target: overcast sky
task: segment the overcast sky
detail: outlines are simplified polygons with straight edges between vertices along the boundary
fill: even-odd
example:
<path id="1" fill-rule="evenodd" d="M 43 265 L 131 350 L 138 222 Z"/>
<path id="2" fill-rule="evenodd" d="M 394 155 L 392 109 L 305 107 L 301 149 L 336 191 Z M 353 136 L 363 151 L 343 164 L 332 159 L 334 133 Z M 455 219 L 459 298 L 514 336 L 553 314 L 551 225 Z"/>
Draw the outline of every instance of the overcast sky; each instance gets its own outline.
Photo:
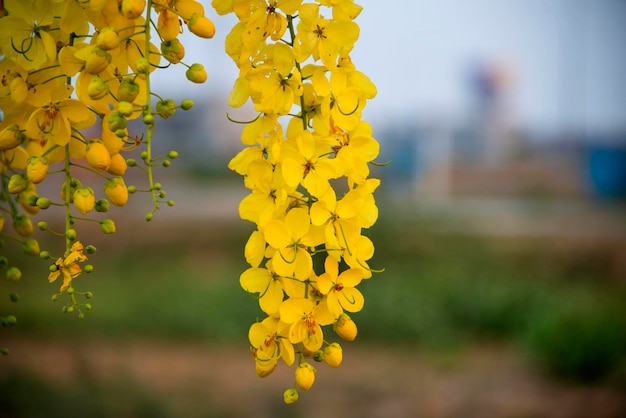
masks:
<path id="1" fill-rule="evenodd" d="M 372 78 L 379 90 L 379 96 L 368 104 L 366 117 L 371 120 L 387 120 L 401 117 L 440 118 L 458 118 L 463 116 L 472 98 L 468 80 L 470 71 L 478 63 L 499 63 L 507 72 L 511 81 L 508 91 L 510 103 L 519 124 L 537 129 L 560 129 L 568 126 L 589 130 L 626 130 L 626 0 L 416 0 L 408 2 L 397 0 L 361 0 L 364 10 L 357 20 L 361 28 L 361 36 L 352 55 L 357 67 Z M 232 16 L 216 16 L 208 0 L 204 0 L 208 15 L 214 19 L 218 32 L 213 40 L 188 40 L 186 62 L 198 61 L 206 65 L 210 79 L 206 86 L 192 88 L 184 78 L 179 82 L 163 81 L 159 89 L 169 94 L 182 90 L 187 94 L 227 94 L 237 74 L 236 67 L 223 52 L 224 38 L 234 23 Z"/>

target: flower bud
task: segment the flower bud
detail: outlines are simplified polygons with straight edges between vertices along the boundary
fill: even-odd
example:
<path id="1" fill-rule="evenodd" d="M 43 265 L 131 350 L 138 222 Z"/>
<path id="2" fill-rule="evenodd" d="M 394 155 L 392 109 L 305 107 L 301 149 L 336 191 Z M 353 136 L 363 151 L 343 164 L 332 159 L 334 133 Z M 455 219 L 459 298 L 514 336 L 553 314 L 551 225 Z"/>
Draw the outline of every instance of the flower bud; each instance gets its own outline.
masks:
<path id="1" fill-rule="evenodd" d="M 105 50 L 110 50 L 115 48 L 120 44 L 119 36 L 114 27 L 106 27 L 101 29 L 97 36 L 96 40 L 96 44 L 100 49 Z"/>
<path id="2" fill-rule="evenodd" d="M 22 274 L 18 267 L 13 266 L 9 268 L 8 268 L 6 272 L 6 278 L 10 281 L 17 282 L 21 280 Z"/>
<path id="3" fill-rule="evenodd" d="M 26 169 L 26 173 L 28 178 L 33 184 L 37 184 L 41 182 L 48 175 L 49 162 L 46 157 L 30 157 Z"/>
<path id="4" fill-rule="evenodd" d="M 93 47 L 90 52 L 86 57 L 84 67 L 84 71 L 89 74 L 93 74 L 95 75 L 100 73 L 106 69 L 110 63 L 112 59 L 111 55 L 107 52 L 97 47 Z"/>
<path id="5" fill-rule="evenodd" d="M 28 255 L 39 255 L 40 252 L 40 248 L 37 240 L 31 238 L 25 241 L 22 246 L 23 252 Z"/>
<path id="6" fill-rule="evenodd" d="M 334 342 L 324 348 L 324 361 L 330 366 L 334 368 L 339 367 L 342 362 L 343 357 L 342 352 L 342 347 L 338 343 Z"/>
<path id="7" fill-rule="evenodd" d="M 189 110 L 190 109 L 194 106 L 194 102 L 193 101 L 189 99 L 186 99 L 182 101 L 180 105 L 181 109 L 185 110 Z"/>
<path id="8" fill-rule="evenodd" d="M 77 233 L 75 229 L 67 229 L 65 233 L 66 238 L 71 241 L 75 241 L 77 238 Z"/>
<path id="9" fill-rule="evenodd" d="M 76 178 L 72 178 L 69 184 L 69 188 L 67 182 L 64 182 L 60 190 L 60 195 L 61 199 L 65 202 L 67 197 L 66 192 L 70 191 L 69 192 L 70 202 L 72 202 L 72 199 L 74 191 L 78 188 L 82 188 L 82 183 Z"/>
<path id="10" fill-rule="evenodd" d="M 146 4 L 146 0 L 122 0 L 120 10 L 121 14 L 128 19 L 135 19 L 141 16 L 145 8 Z"/>
<path id="11" fill-rule="evenodd" d="M 95 202 L 95 209 L 97 212 L 104 213 L 108 212 L 108 211 L 110 207 L 108 200 L 104 199 L 100 199 Z"/>
<path id="12" fill-rule="evenodd" d="M 118 101 L 118 111 L 121 116 L 125 117 L 129 117 L 133 114 L 135 110 L 133 105 L 129 102 L 124 101 L 120 101 L 119 103 Z"/>
<path id="13" fill-rule="evenodd" d="M 123 206 L 127 203 L 129 194 L 123 178 L 121 177 L 115 177 L 105 183 L 104 187 L 104 191 L 106 195 L 111 203 L 117 206 Z"/>
<path id="14" fill-rule="evenodd" d="M 10 300 L 15 303 L 19 301 L 20 299 L 19 294 L 13 292 L 8 296 L 10 296 Z"/>
<path id="15" fill-rule="evenodd" d="M 142 57 L 138 59 L 137 59 L 135 63 L 135 68 L 137 73 L 147 73 L 150 71 L 151 65 L 149 61 L 146 57 Z"/>
<path id="16" fill-rule="evenodd" d="M 161 42 L 161 52 L 164 58 L 172 64 L 176 64 L 184 58 L 185 54 L 185 50 L 183 44 L 176 38 L 174 39 Z"/>
<path id="17" fill-rule="evenodd" d="M 89 83 L 87 89 L 87 93 L 90 98 L 94 100 L 100 99 L 104 97 L 108 94 L 108 87 L 102 78 L 98 76 L 94 76 Z"/>
<path id="18" fill-rule="evenodd" d="M 22 192 L 28 186 L 28 182 L 23 176 L 18 174 L 15 174 L 10 177 L 8 185 L 8 192 L 12 194 L 16 194 Z"/>
<path id="19" fill-rule="evenodd" d="M 0 231 L 1 233 L 4 228 L 5 223 L 5 219 L 3 215 L 1 213 L 0 216 Z"/>
<path id="20" fill-rule="evenodd" d="M 301 389 L 306 391 L 310 389 L 313 384 L 315 380 L 315 376 L 316 370 L 312 365 L 306 362 L 302 362 L 304 363 L 300 363 L 295 372 L 295 381 L 297 386 Z"/>
<path id="21" fill-rule="evenodd" d="M 125 117 L 124 118 L 118 110 L 109 114 L 107 118 L 108 127 L 110 131 L 114 132 L 119 129 L 124 129 L 127 125 L 127 121 Z"/>
<path id="22" fill-rule="evenodd" d="M 47 209 L 50 207 L 51 203 L 50 199 L 45 197 L 39 197 L 36 201 L 36 206 L 41 209 Z"/>
<path id="23" fill-rule="evenodd" d="M 24 237 L 30 236 L 33 232 L 33 226 L 31 220 L 29 216 L 25 214 L 21 214 L 16 216 L 13 220 L 13 227 L 16 232 L 20 235 Z"/>
<path id="24" fill-rule="evenodd" d="M 187 69 L 186 73 L 186 77 L 191 81 L 195 83 L 204 83 L 208 77 L 205 69 L 203 65 L 198 63 L 194 63 Z"/>
<path id="25" fill-rule="evenodd" d="M 293 388 L 288 388 L 284 393 L 284 403 L 288 405 L 293 404 L 297 402 L 299 396 L 297 390 Z"/>
<path id="26" fill-rule="evenodd" d="M 132 103 L 137 97 L 140 91 L 140 87 L 138 83 L 131 79 L 124 79 L 120 84 L 117 91 L 117 96 L 118 100 L 127 102 Z"/>
<path id="27" fill-rule="evenodd" d="M 20 144 L 26 137 L 26 136 L 17 124 L 11 124 L 0 131 L 0 150 L 6 150 L 14 148 Z"/>
<path id="28" fill-rule="evenodd" d="M 200 13 L 197 12 L 192 14 L 191 18 L 188 21 L 187 25 L 190 31 L 197 36 L 204 38 L 212 38 L 215 33 L 215 26 L 213 22 L 207 17 Z"/>
<path id="29" fill-rule="evenodd" d="M 100 228 L 103 233 L 107 234 L 111 234 L 115 233 L 116 229 L 116 227 L 114 221 L 110 219 L 104 219 L 100 224 Z"/>
<path id="30" fill-rule="evenodd" d="M 95 197 L 93 189 L 89 188 L 79 188 L 74 191 L 73 198 L 73 203 L 77 210 L 83 215 L 88 213 L 94 208 L 95 204 Z"/>
<path id="31" fill-rule="evenodd" d="M 156 108 L 155 106 L 156 113 L 164 119 L 167 119 L 174 115 L 176 108 L 176 102 L 171 99 L 160 100 L 160 101 L 156 103 Z"/>
<path id="32" fill-rule="evenodd" d="M 357 327 L 353 320 L 345 313 L 340 315 L 336 322 L 333 324 L 333 328 L 337 335 L 341 338 L 347 341 L 353 341 L 356 337 L 358 332 Z"/>
<path id="33" fill-rule="evenodd" d="M 96 169 L 104 171 L 108 170 L 111 164 L 111 157 L 109 152 L 103 143 L 99 141 L 93 141 L 88 144 L 86 154 L 86 158 L 89 165 Z"/>
<path id="34" fill-rule="evenodd" d="M 119 152 L 115 154 L 111 155 L 111 163 L 107 171 L 109 173 L 113 175 L 119 176 L 123 176 L 126 171 L 128 166 L 126 160 Z"/>

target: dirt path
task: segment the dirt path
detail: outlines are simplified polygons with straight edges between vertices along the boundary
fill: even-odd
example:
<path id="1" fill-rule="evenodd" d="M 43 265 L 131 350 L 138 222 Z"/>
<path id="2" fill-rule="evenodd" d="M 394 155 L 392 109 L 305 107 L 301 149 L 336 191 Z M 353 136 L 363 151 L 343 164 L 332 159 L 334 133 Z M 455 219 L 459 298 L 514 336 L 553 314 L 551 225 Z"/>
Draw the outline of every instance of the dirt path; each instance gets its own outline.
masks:
<path id="1" fill-rule="evenodd" d="M 13 354 L 1 360 L 0 379 L 8 373 L 17 370 L 35 375 L 55 386 L 83 384 L 87 379 L 92 384 L 113 387 L 122 383 L 135 385 L 167 406 L 173 417 L 241 417 L 270 418 L 281 417 L 368 418 L 445 418 L 450 417 L 475 418 L 579 418 L 626 418 L 626 394 L 615 388 L 597 387 L 558 383 L 534 372 L 508 347 L 480 346 L 451 357 L 440 357 L 406 348 L 382 348 L 354 344 L 344 347 L 344 362 L 338 370 L 317 364 L 317 380 L 310 392 L 302 393 L 300 403 L 288 407 L 282 404 L 282 391 L 292 385 L 292 370 L 282 366 L 271 376 L 261 380 L 256 376 L 246 347 L 219 346 L 196 343 L 176 343 L 145 340 L 116 342 L 94 341 L 79 344 L 75 342 L 25 339 L 10 342 Z"/>

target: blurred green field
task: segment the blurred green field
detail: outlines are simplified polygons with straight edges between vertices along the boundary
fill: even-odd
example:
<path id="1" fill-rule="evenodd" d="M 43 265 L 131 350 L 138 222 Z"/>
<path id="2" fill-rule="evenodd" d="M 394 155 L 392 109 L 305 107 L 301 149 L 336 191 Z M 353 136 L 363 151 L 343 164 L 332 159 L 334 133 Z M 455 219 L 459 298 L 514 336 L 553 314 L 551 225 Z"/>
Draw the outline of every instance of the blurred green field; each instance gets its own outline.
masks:
<path id="1" fill-rule="evenodd" d="M 511 346 L 531 365 L 557 381 L 626 386 L 626 283 L 622 274 L 607 258 L 607 249 L 586 243 L 538 240 L 534 238 L 498 238 L 451 232 L 442 233 L 446 218 L 405 213 L 387 213 L 383 211 L 380 221 L 369 233 L 376 245 L 376 254 L 370 265 L 386 270 L 360 285 L 367 301 L 364 311 L 353 316 L 359 327 L 358 345 L 411 347 L 440 355 L 453 355 L 468 346 L 501 342 Z M 77 341 L 119 340 L 153 338 L 175 341 L 245 345 L 249 324 L 262 315 L 255 301 L 241 290 L 238 283 L 239 274 L 246 268 L 241 251 L 252 226 L 242 221 L 204 223 L 157 220 L 151 225 L 139 224 L 134 231 L 119 231 L 125 239 L 112 240 L 102 239 L 98 252 L 89 258 L 96 267 L 95 272 L 77 279 L 74 287 L 79 291 L 93 291 L 92 309 L 82 321 L 74 315 L 61 313 L 62 300 L 53 302 L 50 298 L 58 286 L 46 284 L 46 262 L 34 258 L 24 270 L 24 280 L 14 287 L 22 299 L 11 307 L 18 319 L 18 326 L 3 330 L 2 343 L 10 347 L 11 338 L 31 337 Z M 41 384 L 30 380 L 28 376 L 10 375 L 0 379 L 0 389 Z M 91 396 L 100 403 L 109 396 Z"/>

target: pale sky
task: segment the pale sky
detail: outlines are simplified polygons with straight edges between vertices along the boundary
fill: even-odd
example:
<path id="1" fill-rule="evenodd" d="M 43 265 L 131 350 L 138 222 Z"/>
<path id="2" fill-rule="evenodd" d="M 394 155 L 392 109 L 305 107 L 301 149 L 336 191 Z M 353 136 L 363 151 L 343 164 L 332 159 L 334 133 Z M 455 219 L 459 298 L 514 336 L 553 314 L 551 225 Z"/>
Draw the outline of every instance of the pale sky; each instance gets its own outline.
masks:
<path id="1" fill-rule="evenodd" d="M 463 116 L 471 99 L 467 79 L 472 63 L 483 61 L 504 63 L 513 81 L 509 90 L 510 102 L 518 124 L 536 129 L 558 129 L 569 126 L 587 130 L 626 131 L 626 50 L 623 43 L 626 38 L 626 0 L 416 0 L 409 2 L 397 0 L 360 0 L 364 10 L 357 20 L 361 28 L 361 35 L 352 54 L 356 66 L 374 81 L 380 93 L 367 106 L 365 117 L 374 121 L 394 120 L 401 117 L 422 118 L 458 118 Z M 210 0 L 204 0 L 207 13 L 216 23 L 218 33 L 212 41 L 188 38 L 186 62 L 198 61 L 204 64 L 209 74 L 209 80 L 205 86 L 193 86 L 182 77 L 174 84 L 169 78 L 158 85 L 160 90 L 170 94 L 182 91 L 194 98 L 207 94 L 227 95 L 237 75 L 237 69 L 223 51 L 225 37 L 235 21 L 232 16 L 217 16 L 210 6 Z"/>

